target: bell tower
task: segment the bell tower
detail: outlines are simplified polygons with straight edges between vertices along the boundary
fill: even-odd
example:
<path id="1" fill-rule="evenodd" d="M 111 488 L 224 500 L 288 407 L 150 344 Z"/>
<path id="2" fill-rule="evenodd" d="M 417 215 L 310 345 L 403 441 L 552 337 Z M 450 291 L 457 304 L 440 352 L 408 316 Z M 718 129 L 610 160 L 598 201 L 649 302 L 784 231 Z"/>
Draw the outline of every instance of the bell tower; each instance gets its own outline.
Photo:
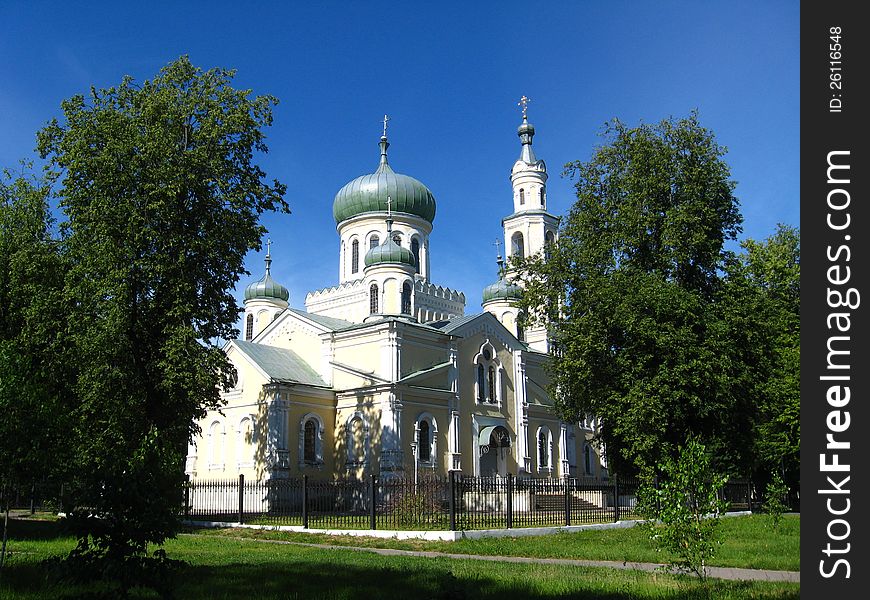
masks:
<path id="1" fill-rule="evenodd" d="M 522 110 L 522 121 L 518 129 L 518 134 L 521 144 L 521 153 L 511 170 L 510 177 L 513 193 L 513 212 L 502 220 L 506 253 L 509 258 L 530 256 L 544 251 L 546 245 L 555 241 L 558 233 L 558 218 L 547 211 L 547 197 L 546 184 L 548 176 L 545 162 L 536 157 L 532 145 L 535 129 L 528 120 L 527 111 L 530 99 L 523 95 L 518 104 Z M 546 353 L 549 349 L 545 327 L 534 327 L 526 331 L 526 342 L 534 349 Z M 511 271 L 509 259 L 507 270 L 508 280 Z"/>

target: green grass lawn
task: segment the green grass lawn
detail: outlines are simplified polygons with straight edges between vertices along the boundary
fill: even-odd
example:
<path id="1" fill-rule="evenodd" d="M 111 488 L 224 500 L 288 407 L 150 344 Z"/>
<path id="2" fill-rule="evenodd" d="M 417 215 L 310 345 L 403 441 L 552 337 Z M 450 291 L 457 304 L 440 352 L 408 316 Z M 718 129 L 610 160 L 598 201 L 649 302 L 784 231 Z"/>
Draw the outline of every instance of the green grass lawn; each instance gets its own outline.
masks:
<path id="1" fill-rule="evenodd" d="M 402 549 L 471 554 L 643 562 L 667 562 L 667 557 L 657 552 L 650 544 L 644 532 L 639 528 L 595 530 L 533 537 L 469 539 L 447 542 L 390 539 L 237 529 L 198 530 L 198 534 L 228 537 L 248 537 L 339 545 Z M 799 571 L 800 517 L 796 515 L 784 515 L 777 531 L 772 530 L 769 517 L 764 515 L 722 518 L 720 526 L 722 544 L 710 565 L 732 567 Z"/>
<path id="2" fill-rule="evenodd" d="M 386 557 L 367 553 L 259 543 L 253 540 L 234 539 L 216 531 L 206 535 L 184 535 L 164 546 L 169 556 L 190 563 L 178 577 L 177 598 L 436 598 L 582 598 L 610 600 L 621 598 L 690 600 L 709 596 L 696 580 L 655 573 L 558 566 L 497 563 L 442 558 Z M 63 533 L 58 523 L 12 521 L 7 565 L 0 577 L 0 598 L 74 598 L 94 590 L 51 582 L 51 570 L 41 561 L 70 551 L 74 541 Z M 602 539 L 583 538 L 581 543 L 567 535 L 509 540 L 464 541 L 449 545 L 444 549 L 485 554 L 506 554 L 504 547 L 517 549 L 529 541 L 530 556 L 544 555 L 544 548 L 574 547 L 573 558 L 603 558 L 588 548 L 602 544 Z M 761 582 L 732 582 L 711 580 L 710 597 L 728 599 L 799 598 L 799 585 Z M 796 529 L 799 523 L 790 523 L 782 530 Z M 137 597 L 157 597 L 142 590 Z M 620 544 L 628 549 L 632 542 L 626 538 Z M 615 530 L 621 535 L 628 530 Z"/>

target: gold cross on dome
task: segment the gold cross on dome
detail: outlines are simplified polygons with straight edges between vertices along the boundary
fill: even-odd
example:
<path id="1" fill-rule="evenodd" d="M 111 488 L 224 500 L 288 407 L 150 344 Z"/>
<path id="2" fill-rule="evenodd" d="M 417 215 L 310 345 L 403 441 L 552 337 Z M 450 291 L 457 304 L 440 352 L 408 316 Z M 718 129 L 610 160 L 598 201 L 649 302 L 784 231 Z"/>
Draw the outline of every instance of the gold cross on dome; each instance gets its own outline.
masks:
<path id="1" fill-rule="evenodd" d="M 383 120 L 383 137 L 387 137 L 387 131 L 388 121 L 391 120 L 388 116 L 388 115 L 385 114 Z"/>
<path id="2" fill-rule="evenodd" d="M 267 238 L 267 256 L 270 255 L 271 248 L 271 244 L 272 242 L 270 238 Z"/>
<path id="3" fill-rule="evenodd" d="M 386 201 L 388 216 L 389 218 L 391 215 L 391 203 L 392 201 L 390 196 L 389 195 Z"/>
<path id="4" fill-rule="evenodd" d="M 524 95 L 523 95 L 517 105 L 522 107 L 522 115 L 524 119 L 527 118 L 527 106 L 532 100 Z"/>
<path id="5" fill-rule="evenodd" d="M 500 258 L 500 255 L 501 257 L 500 250 L 502 243 L 501 241 L 497 239 L 494 243 L 497 249 L 497 254 Z"/>

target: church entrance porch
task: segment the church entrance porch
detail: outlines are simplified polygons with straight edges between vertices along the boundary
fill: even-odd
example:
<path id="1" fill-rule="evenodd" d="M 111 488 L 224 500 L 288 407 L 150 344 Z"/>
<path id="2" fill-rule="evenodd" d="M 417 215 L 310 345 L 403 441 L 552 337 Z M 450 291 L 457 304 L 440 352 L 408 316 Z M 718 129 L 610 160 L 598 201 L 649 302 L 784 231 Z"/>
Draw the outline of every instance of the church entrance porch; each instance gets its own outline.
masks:
<path id="1" fill-rule="evenodd" d="M 503 425 L 484 427 L 480 432 L 478 438 L 479 462 L 479 473 L 480 477 L 507 476 L 507 458 L 510 454 L 511 443 L 510 434 Z"/>

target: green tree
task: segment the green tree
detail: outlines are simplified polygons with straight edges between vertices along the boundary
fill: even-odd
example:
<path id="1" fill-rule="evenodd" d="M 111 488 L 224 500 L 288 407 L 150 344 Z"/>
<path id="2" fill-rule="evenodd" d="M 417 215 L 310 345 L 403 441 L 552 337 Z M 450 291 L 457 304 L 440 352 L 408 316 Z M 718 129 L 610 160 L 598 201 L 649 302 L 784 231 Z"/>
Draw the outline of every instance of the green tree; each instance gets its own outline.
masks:
<path id="1" fill-rule="evenodd" d="M 722 160 L 726 151 L 694 115 L 631 128 L 614 119 L 603 131 L 605 141 L 588 161 L 567 164 L 566 174 L 574 178 L 577 200 L 561 224 L 559 238 L 547 256 L 539 255 L 513 263 L 526 287 L 522 306 L 531 319 L 547 323 L 554 348 L 552 390 L 558 411 L 569 421 L 590 413 L 601 418 L 601 436 L 612 468 L 620 472 L 652 471 L 664 456 L 673 456 L 691 433 L 699 436 L 723 465 L 744 465 L 750 460 L 742 453 L 751 437 L 750 376 L 739 352 L 741 332 L 728 321 L 722 302 L 722 269 L 729 257 L 724 244 L 739 234 L 741 220 L 728 165 Z"/>
<path id="2" fill-rule="evenodd" d="M 661 478 L 656 485 L 648 482 L 639 492 L 641 513 L 648 519 L 642 525 L 647 531 L 653 544 L 671 555 L 667 565 L 678 570 L 696 574 L 702 581 L 706 579 L 706 566 L 714 556 L 719 543 L 717 535 L 720 514 L 727 510 L 727 503 L 720 499 L 720 492 L 727 479 L 712 468 L 710 457 L 703 444 L 691 438 L 680 450 L 677 458 L 668 457 L 659 466 Z"/>
<path id="3" fill-rule="evenodd" d="M 57 240 L 52 235 L 53 224 L 48 207 L 48 187 L 31 173 L 29 165 L 15 175 L 7 170 L 0 172 L 0 457 L 0 500 L 6 510 L 14 487 L 27 489 L 38 477 L 43 483 L 63 470 L 66 433 L 64 400 L 67 396 L 65 386 L 68 380 L 61 365 L 64 347 L 61 341 L 64 324 L 63 311 L 63 290 L 64 258 Z M 0 567 L 4 561 L 0 550 Z"/>
<path id="4" fill-rule="evenodd" d="M 753 303 L 757 308 L 754 315 L 760 322 L 763 334 L 758 343 L 763 344 L 768 370 L 756 377 L 757 388 L 754 394 L 758 401 L 755 442 L 756 470 L 763 473 L 779 471 L 791 486 L 797 487 L 799 480 L 800 458 L 800 237 L 798 228 L 780 224 L 775 234 L 760 243 L 751 239 L 744 242 L 738 270 L 732 277 L 744 276 L 748 281 L 749 288 L 760 297 Z"/>
<path id="5" fill-rule="evenodd" d="M 140 85 L 126 76 L 118 86 L 75 96 L 62 103 L 63 121 L 53 120 L 38 134 L 39 152 L 50 161 L 52 176 L 60 180 L 59 203 L 66 216 L 67 249 L 71 264 L 64 287 L 73 307 L 68 335 L 77 363 L 72 436 L 75 450 L 69 458 L 77 474 L 71 494 L 78 507 L 71 520 L 79 540 L 75 554 L 95 561 L 104 572 L 118 575 L 125 590 L 149 543 L 159 544 L 175 533 L 183 500 L 183 459 L 197 419 L 220 404 L 219 387 L 227 385 L 233 368 L 213 340 L 234 338 L 238 309 L 231 292 L 243 271 L 244 254 L 259 246 L 264 229 L 257 222 L 262 211 L 287 210 L 284 184 L 269 182 L 253 158 L 267 150 L 263 128 L 271 124 L 274 98 L 232 88 L 233 71 L 217 69 L 202 72 L 183 56 Z"/>

